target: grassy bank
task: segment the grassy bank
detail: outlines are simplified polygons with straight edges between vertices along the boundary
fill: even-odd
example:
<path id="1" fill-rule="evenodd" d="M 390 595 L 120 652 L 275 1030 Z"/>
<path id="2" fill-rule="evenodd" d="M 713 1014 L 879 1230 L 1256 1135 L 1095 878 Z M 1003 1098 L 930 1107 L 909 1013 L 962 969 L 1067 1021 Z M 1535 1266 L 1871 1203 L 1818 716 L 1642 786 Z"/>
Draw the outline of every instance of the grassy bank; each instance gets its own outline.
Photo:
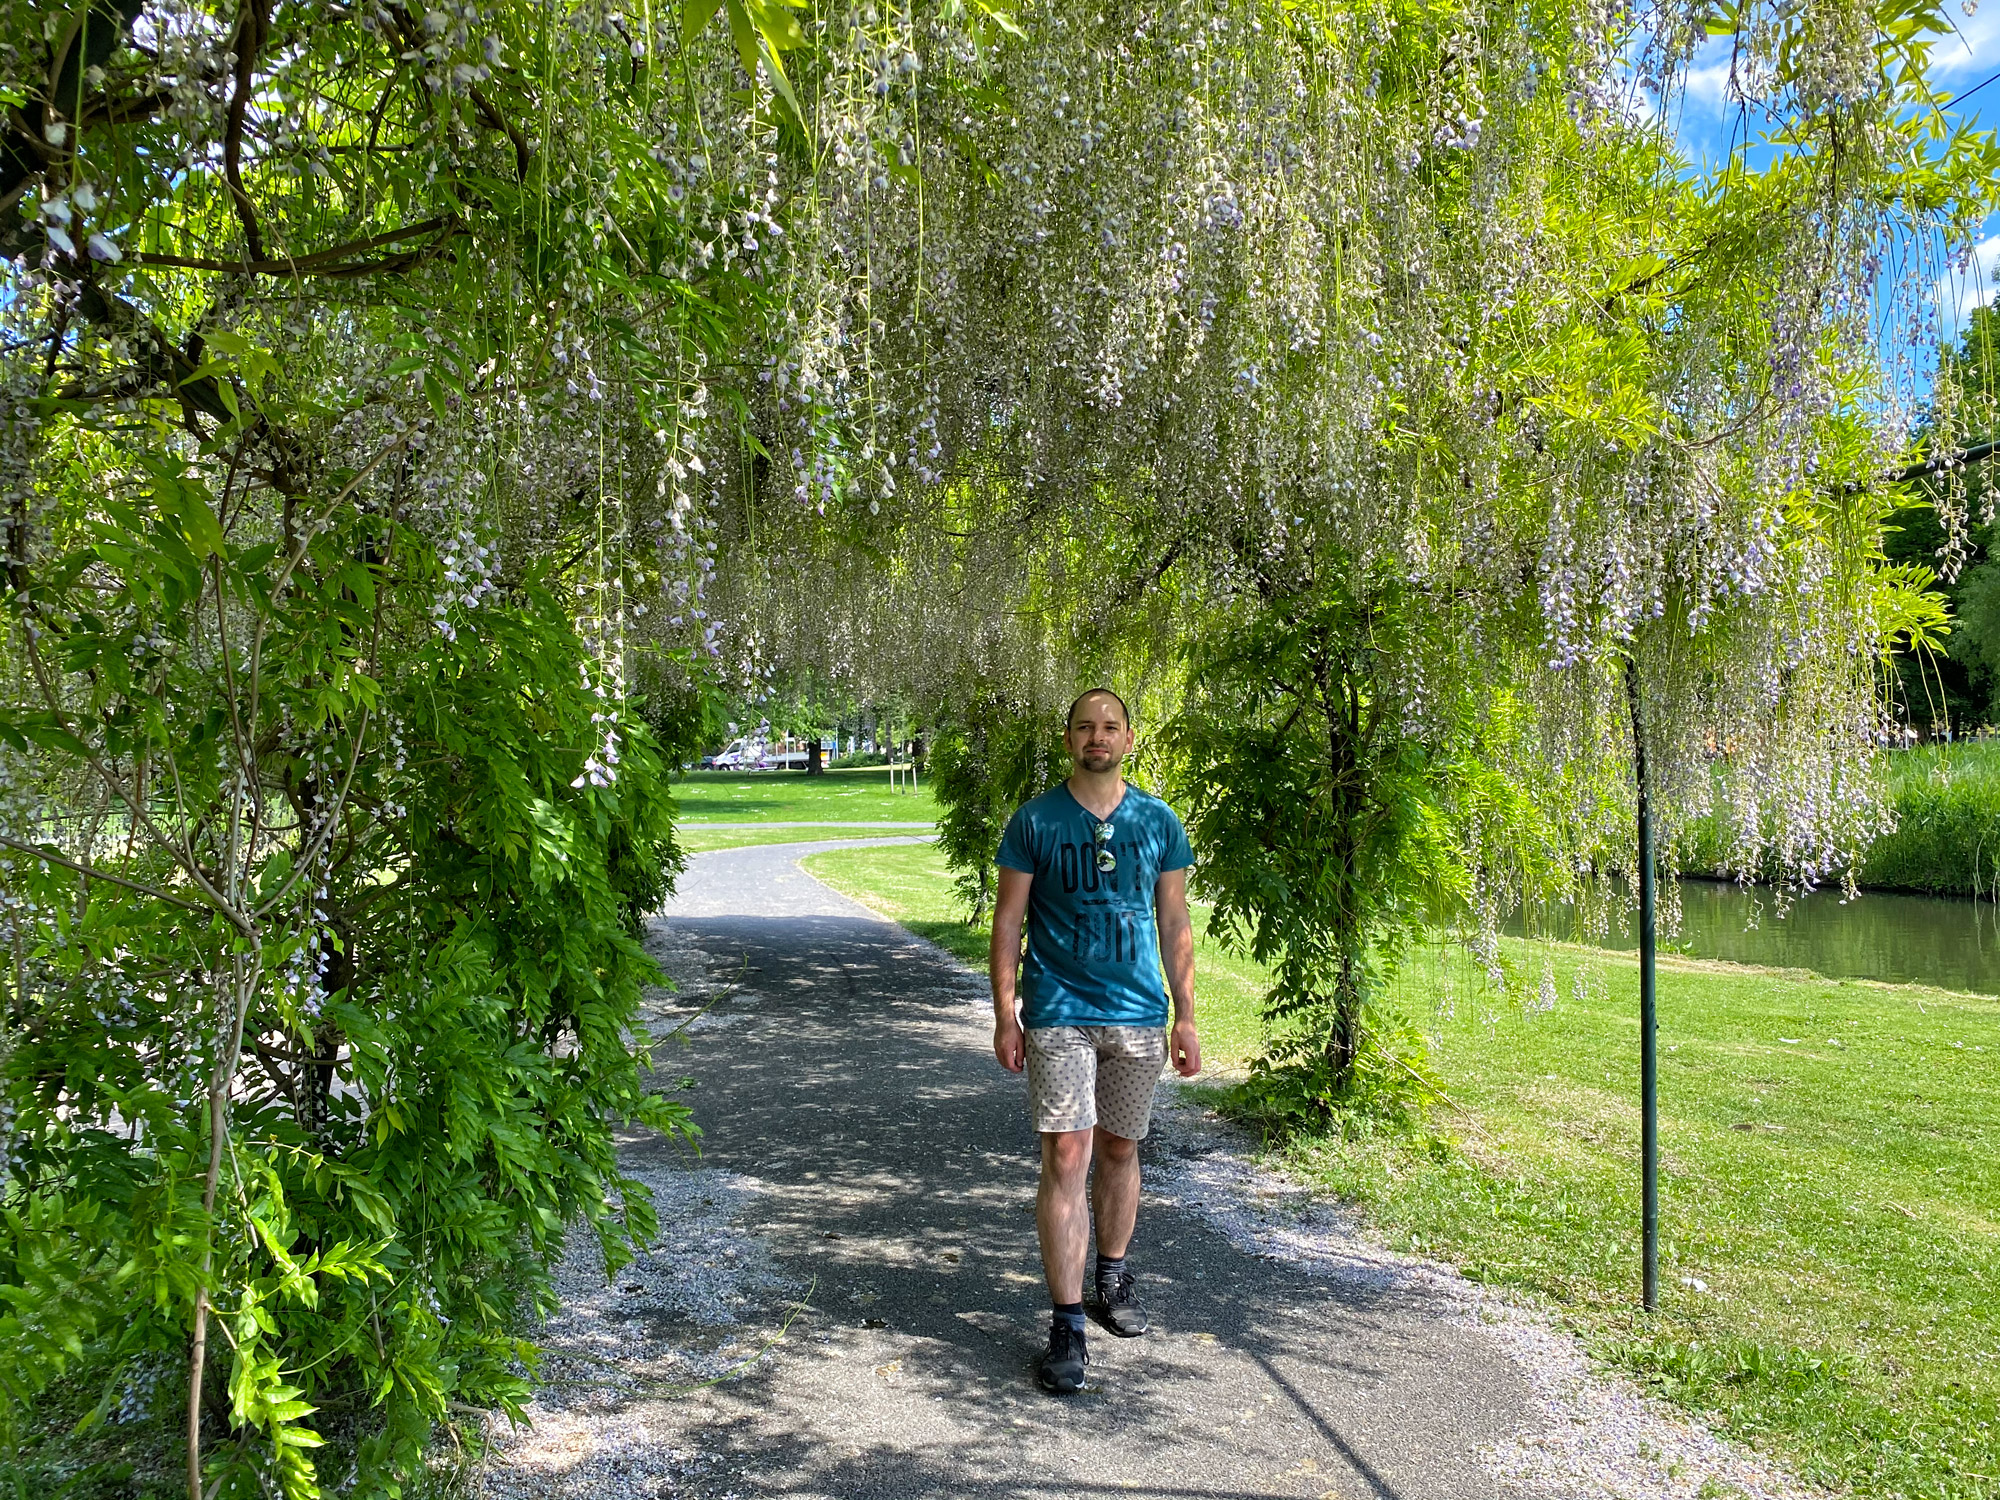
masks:
<path id="1" fill-rule="evenodd" d="M 1883 762 L 1897 827 L 1872 846 L 1858 875 L 1864 888 L 1993 899 L 2000 894 L 2000 741 L 1918 747 L 1886 753 Z M 1717 873 L 1719 842 L 1712 829 L 1698 830 L 1684 865 L 1688 874 Z"/>
<path id="2" fill-rule="evenodd" d="M 1887 757 L 1898 827 L 1872 847 L 1861 873 L 1862 884 L 1874 887 L 1993 898 L 2000 890 L 2000 743 L 1977 742 L 1947 746 L 1920 747 L 1894 753 Z"/>
<path id="3" fill-rule="evenodd" d="M 1600 1354 L 1732 1434 L 1786 1457 L 1811 1479 L 1869 1494 L 1991 1499 L 2000 1493 L 2000 1000 L 1668 958 L 1660 965 L 1665 1307 L 1652 1319 L 1637 1314 L 1636 968 L 1629 956 L 1509 941 L 1505 991 L 1450 949 L 1425 950 L 1402 975 L 1393 1003 L 1429 1031 L 1450 1104 L 1435 1111 L 1436 1139 L 1377 1135 L 1292 1148 L 1285 1166 L 1364 1206 L 1392 1243 L 1459 1264 L 1469 1275 L 1545 1296 Z M 986 941 L 957 922 L 945 873 L 932 848 L 833 851 L 808 860 L 815 873 L 976 962 Z M 1240 1065 L 1256 1048 L 1256 972 L 1205 945 L 1197 957 L 1205 1042 L 1215 1062 Z"/>

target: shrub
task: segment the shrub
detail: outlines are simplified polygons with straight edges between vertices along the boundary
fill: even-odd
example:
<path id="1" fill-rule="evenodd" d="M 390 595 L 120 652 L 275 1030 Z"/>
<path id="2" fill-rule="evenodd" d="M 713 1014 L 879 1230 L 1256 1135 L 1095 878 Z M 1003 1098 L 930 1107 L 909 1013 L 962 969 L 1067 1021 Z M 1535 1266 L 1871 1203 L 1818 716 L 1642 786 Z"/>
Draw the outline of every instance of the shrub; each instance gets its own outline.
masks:
<path id="1" fill-rule="evenodd" d="M 1858 876 L 1864 886 L 1942 894 L 1993 897 L 2000 892 L 2000 746 L 1976 743 L 1893 752 L 1887 757 L 1897 826 L 1871 846 Z"/>
<path id="2" fill-rule="evenodd" d="M 1253 1060 L 1249 1077 L 1222 1094 L 1222 1112 L 1261 1131 L 1267 1142 L 1337 1133 L 1353 1137 L 1380 1129 L 1405 1130 L 1422 1124 L 1430 1103 L 1441 1095 L 1422 1034 L 1391 1010 L 1371 1004 L 1353 1064 L 1346 1074 L 1338 1073 L 1323 1049 L 1283 1046 Z"/>
<path id="3" fill-rule="evenodd" d="M 1301 1117 L 1365 1098 L 1380 1084 L 1401 1099 L 1401 1085 L 1369 1061 L 1385 1054 L 1368 1039 L 1390 1023 L 1371 1009 L 1373 989 L 1426 916 L 1433 891 L 1458 872 L 1458 852 L 1444 832 L 1438 811 L 1454 777 L 1450 758 L 1404 732 L 1379 669 L 1389 643 L 1408 627 L 1408 599 L 1394 580 L 1366 574 L 1327 585 L 1319 597 L 1273 601 L 1211 633 L 1189 649 L 1190 697 L 1166 734 L 1176 787 L 1199 858 L 1197 885 L 1214 899 L 1211 932 L 1272 970 L 1275 982 L 1264 1000 L 1270 1050 L 1251 1092 L 1260 1108 Z"/>
<path id="4" fill-rule="evenodd" d="M 372 707 L 314 721 L 305 705 L 329 683 L 328 660 L 294 647 L 267 656 L 258 698 L 170 688 L 214 667 L 195 651 L 172 654 L 154 781 L 179 788 L 156 804 L 195 847 L 197 870 L 227 846 L 231 810 L 263 807 L 268 833 L 244 832 L 250 892 L 235 904 L 204 910 L 160 850 L 100 837 L 101 876 L 15 853 L 14 968 L 0 1086 L 8 1155 L 0 1203 L 0 1438 L 14 1449 L 17 1480 L 70 1441 L 50 1428 L 75 1419 L 79 1381 L 105 1393 L 89 1416 L 143 1377 L 158 1409 L 194 1400 L 208 1494 L 311 1496 L 321 1427 L 345 1437 L 337 1467 L 358 1494 L 394 1493 L 416 1468 L 425 1437 L 456 1403 L 519 1410 L 536 1357 L 520 1323 L 550 1302 L 548 1270 L 574 1225 L 598 1237 L 614 1270 L 655 1225 L 645 1188 L 619 1174 L 613 1127 L 624 1121 L 688 1135 L 688 1112 L 645 1088 L 645 1036 L 632 1030 L 642 987 L 661 978 L 632 934 L 679 864 L 664 769 L 644 726 L 624 724 L 615 779 L 584 773 L 603 745 L 603 701 L 576 670 L 590 656 L 551 593 L 529 582 L 449 635 L 395 614 L 372 642 Z M 214 767 L 222 705 L 265 717 L 251 797 Z M 358 587 L 332 540 L 292 606 L 273 610 L 272 633 L 327 606 L 312 592 Z M 383 565 L 418 587 L 437 560 L 405 537 Z M 83 745 L 99 764 L 117 747 L 115 710 Z M 331 825 L 314 816 L 329 774 L 348 778 Z M 365 734 L 383 753 L 329 756 L 322 747 Z"/>

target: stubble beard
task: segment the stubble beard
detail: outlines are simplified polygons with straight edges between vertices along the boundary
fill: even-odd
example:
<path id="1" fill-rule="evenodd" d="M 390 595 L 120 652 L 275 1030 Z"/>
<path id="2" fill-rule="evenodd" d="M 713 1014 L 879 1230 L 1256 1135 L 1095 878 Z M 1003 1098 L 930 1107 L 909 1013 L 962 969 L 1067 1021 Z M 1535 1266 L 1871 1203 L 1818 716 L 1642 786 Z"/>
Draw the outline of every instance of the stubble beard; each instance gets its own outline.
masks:
<path id="1" fill-rule="evenodd" d="M 1114 769 L 1119 765 L 1121 758 L 1114 750 L 1086 750 L 1076 756 L 1076 763 L 1081 769 L 1094 773 L 1099 773 Z"/>

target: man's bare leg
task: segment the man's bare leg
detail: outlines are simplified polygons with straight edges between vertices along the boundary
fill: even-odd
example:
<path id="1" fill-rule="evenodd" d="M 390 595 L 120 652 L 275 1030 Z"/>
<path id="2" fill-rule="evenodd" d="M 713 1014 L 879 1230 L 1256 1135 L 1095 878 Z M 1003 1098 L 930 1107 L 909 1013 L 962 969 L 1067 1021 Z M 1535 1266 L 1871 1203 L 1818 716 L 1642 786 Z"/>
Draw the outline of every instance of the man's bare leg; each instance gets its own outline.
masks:
<path id="1" fill-rule="evenodd" d="M 1116 1135 L 1100 1126 L 1094 1128 L 1095 1169 L 1092 1175 L 1090 1198 L 1095 1221 L 1096 1250 L 1106 1259 L 1123 1259 L 1134 1231 L 1139 1200 L 1140 1172 L 1137 1141 Z"/>
<path id="2" fill-rule="evenodd" d="M 1037 1228 L 1051 1302 L 1059 1306 L 1081 1302 L 1085 1263 L 1090 1248 L 1089 1211 L 1086 1187 L 1091 1161 L 1093 1131 L 1087 1130 L 1042 1133 L 1042 1165 L 1037 1201 Z M 1125 1233 L 1130 1234 L 1130 1215 Z"/>
<path id="3" fill-rule="evenodd" d="M 1149 1322 L 1134 1290 L 1134 1279 L 1125 1266 L 1125 1258 L 1135 1227 L 1141 1181 L 1137 1141 L 1098 1127 L 1095 1132 L 1095 1163 L 1091 1187 L 1091 1201 L 1095 1214 L 1097 1255 L 1093 1278 L 1100 1321 L 1112 1332 L 1122 1337 L 1136 1337 L 1148 1331 Z"/>

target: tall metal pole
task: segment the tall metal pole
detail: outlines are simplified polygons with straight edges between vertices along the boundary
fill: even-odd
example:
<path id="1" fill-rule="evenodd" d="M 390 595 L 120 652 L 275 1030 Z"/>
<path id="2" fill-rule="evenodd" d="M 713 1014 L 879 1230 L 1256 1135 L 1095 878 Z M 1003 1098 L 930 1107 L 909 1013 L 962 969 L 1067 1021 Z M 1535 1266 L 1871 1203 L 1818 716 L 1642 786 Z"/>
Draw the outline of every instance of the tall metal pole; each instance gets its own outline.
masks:
<path id="1" fill-rule="evenodd" d="M 1643 725 L 1641 694 L 1635 658 L 1626 658 L 1626 686 L 1633 728 L 1637 790 L 1637 834 L 1640 886 L 1640 1049 L 1641 1053 L 1643 1305 L 1648 1312 L 1658 1306 L 1658 1242 L 1659 1220 L 1658 1170 L 1655 863 L 1650 802 L 1650 782 Z"/>

